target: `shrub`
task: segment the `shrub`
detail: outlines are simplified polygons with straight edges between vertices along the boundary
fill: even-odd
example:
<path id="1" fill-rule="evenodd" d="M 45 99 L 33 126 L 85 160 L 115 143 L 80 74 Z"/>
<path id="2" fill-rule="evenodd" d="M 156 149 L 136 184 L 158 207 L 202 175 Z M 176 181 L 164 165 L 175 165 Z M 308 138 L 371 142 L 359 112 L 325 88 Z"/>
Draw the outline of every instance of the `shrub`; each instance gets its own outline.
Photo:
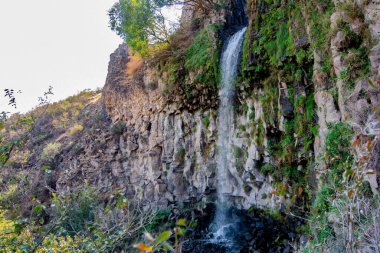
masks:
<path id="1" fill-rule="evenodd" d="M 351 143 L 353 136 L 354 132 L 351 127 L 346 123 L 341 122 L 330 126 L 330 130 L 326 138 L 326 156 L 328 165 L 330 169 L 328 174 L 328 178 L 331 183 L 335 184 L 339 184 L 342 178 L 342 175 L 345 169 L 344 166 L 352 164 L 353 160 L 353 156 L 350 152 Z"/>
<path id="2" fill-rule="evenodd" d="M 59 223 L 56 228 L 56 233 L 59 235 L 68 235 L 73 236 L 84 232 L 94 223 L 95 219 L 95 214 L 96 208 L 98 204 L 98 198 L 94 191 L 90 187 L 86 186 L 85 188 L 78 191 L 79 192 L 70 193 L 63 197 L 58 197 L 55 195 L 53 195 L 52 206 L 52 211 L 55 218 L 59 220 Z"/>
<path id="3" fill-rule="evenodd" d="M 277 168 L 273 165 L 270 163 L 266 163 L 260 167 L 260 170 L 262 173 L 271 175 L 275 173 L 277 170 Z"/>
<path id="4" fill-rule="evenodd" d="M 123 133 L 126 126 L 126 124 L 124 122 L 120 121 L 112 125 L 111 132 L 115 135 L 121 135 Z"/>
<path id="5" fill-rule="evenodd" d="M 185 65 L 186 69 L 191 70 L 200 70 L 199 80 L 201 83 L 210 84 L 216 87 L 219 82 L 219 44 L 214 41 L 218 41 L 215 38 L 217 33 L 220 28 L 219 26 L 211 25 L 201 30 L 195 38 L 193 43 L 187 50 L 185 58 Z"/>
<path id="6" fill-rule="evenodd" d="M 43 150 L 41 155 L 41 159 L 46 162 L 51 162 L 55 157 L 55 156 L 59 154 L 61 149 L 61 144 L 59 143 L 48 143 Z"/>
<path id="7" fill-rule="evenodd" d="M 210 123 L 210 118 L 207 114 L 202 120 L 203 123 L 206 128 L 208 128 L 208 127 Z"/>
<path id="8" fill-rule="evenodd" d="M 178 162 L 183 163 L 185 159 L 186 151 L 184 147 L 181 147 L 175 155 L 175 160 Z"/>
<path id="9" fill-rule="evenodd" d="M 313 209 L 315 213 L 321 214 L 326 212 L 330 210 L 331 205 L 330 204 L 330 199 L 333 194 L 334 191 L 329 187 L 325 186 L 323 186 L 318 192 L 316 196 L 315 200 L 313 204 Z"/>
<path id="10" fill-rule="evenodd" d="M 70 128 L 69 133 L 70 136 L 72 136 L 76 135 L 81 132 L 83 131 L 84 127 L 82 125 L 78 124 L 74 125 L 74 126 Z"/>

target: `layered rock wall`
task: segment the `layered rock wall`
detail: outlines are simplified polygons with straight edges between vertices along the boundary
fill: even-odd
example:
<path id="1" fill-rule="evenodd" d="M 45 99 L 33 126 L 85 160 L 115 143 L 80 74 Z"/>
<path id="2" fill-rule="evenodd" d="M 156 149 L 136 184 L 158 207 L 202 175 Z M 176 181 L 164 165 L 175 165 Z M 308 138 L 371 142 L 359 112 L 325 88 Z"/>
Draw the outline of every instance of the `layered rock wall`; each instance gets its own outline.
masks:
<path id="1" fill-rule="evenodd" d="M 380 64 L 379 27 L 380 3 L 376 1 L 357 2 L 364 13 L 361 19 L 350 16 L 336 4 L 330 19 L 332 38 L 327 53 L 316 47 L 313 51 L 311 64 L 307 62 L 300 66 L 305 73 L 311 65 L 312 83 L 302 74 L 303 80 L 290 80 L 282 76 L 282 67 L 267 73 L 270 80 L 274 83 L 269 94 L 267 85 L 249 84 L 242 80 L 237 89 L 237 109 L 232 141 L 235 159 L 230 162 L 229 180 L 231 201 L 240 207 L 247 208 L 253 205 L 275 208 L 285 205 L 293 198 L 305 198 L 305 189 L 295 183 L 297 190 L 281 189 L 294 181 L 293 174 L 282 182 L 274 179 L 281 172 L 283 163 L 292 165 L 290 173 L 300 174 L 309 180 L 308 185 L 313 185 L 323 173 L 324 164 L 323 157 L 329 126 L 342 121 L 347 122 L 359 131 L 364 131 L 369 122 L 371 108 L 380 101 L 377 88 L 371 86 L 368 80 L 378 82 Z M 105 110 L 115 124 L 126 124 L 117 135 L 105 131 L 96 137 L 102 145 L 100 150 L 96 147 L 89 148 L 78 158 L 65 164 L 74 172 L 63 174 L 58 181 L 58 188 L 63 191 L 79 185 L 83 178 L 88 179 L 104 193 L 118 192 L 147 203 L 162 206 L 203 203 L 215 199 L 216 162 L 217 116 L 215 106 L 211 106 L 188 111 L 179 98 L 168 100 L 165 73 L 160 74 L 130 53 L 127 45 L 121 45 L 111 56 L 109 72 L 103 94 Z M 352 44 L 346 34 L 339 30 L 343 21 L 348 24 L 351 31 L 359 37 L 363 37 L 363 31 L 369 31 L 371 44 L 361 46 L 369 48 L 370 74 L 364 77 L 354 76 L 352 81 L 341 77 L 350 62 L 346 55 Z M 313 95 L 316 106 L 312 119 L 298 131 L 310 127 L 311 122 L 317 126 L 312 149 L 300 144 L 306 139 L 294 133 L 287 133 L 287 123 L 298 120 L 294 114 L 306 115 L 302 108 L 297 108 L 296 102 L 307 95 Z M 250 18 L 250 27 L 245 46 L 260 38 L 254 27 L 261 14 L 269 9 L 266 3 L 258 1 L 249 1 L 247 10 Z M 288 26 L 291 33 L 296 31 L 296 51 L 309 50 L 312 38 L 308 23 L 295 22 Z M 277 157 L 272 146 L 281 139 L 286 143 L 286 133 L 294 141 L 289 144 L 290 161 L 285 157 Z M 324 68 L 329 53 L 332 57 L 332 66 L 336 79 L 327 77 Z M 260 59 L 259 55 L 245 56 L 249 65 L 254 66 Z M 269 104 L 265 104 L 265 97 L 273 94 L 277 97 Z M 276 168 L 270 173 L 264 172 L 263 166 Z M 235 23 L 223 12 L 225 22 Z M 177 90 L 169 90 L 170 95 L 176 97 Z M 371 180 L 376 189 L 376 173 Z M 319 11 L 324 11 L 324 5 L 317 5 Z M 303 17 L 306 21 L 309 15 L 303 11 Z M 290 57 L 291 65 L 296 61 Z M 236 1 L 237 7 L 242 2 Z"/>

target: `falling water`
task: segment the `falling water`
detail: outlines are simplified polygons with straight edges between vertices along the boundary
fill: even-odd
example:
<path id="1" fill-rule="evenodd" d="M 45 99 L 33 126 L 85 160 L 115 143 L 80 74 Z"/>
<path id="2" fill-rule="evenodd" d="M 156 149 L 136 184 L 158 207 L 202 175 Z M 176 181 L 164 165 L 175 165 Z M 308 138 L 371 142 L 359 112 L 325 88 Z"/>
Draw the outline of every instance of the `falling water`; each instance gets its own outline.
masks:
<path id="1" fill-rule="evenodd" d="M 235 34 L 229 39 L 221 58 L 221 72 L 222 76 L 220 92 L 220 102 L 218 116 L 218 148 L 217 163 L 218 167 L 217 180 L 218 204 L 215 218 L 213 224 L 215 237 L 220 238 L 226 237 L 224 231 L 233 225 L 231 223 L 227 218 L 228 204 L 225 196 L 232 193 L 231 185 L 229 182 L 229 163 L 232 159 L 231 144 L 231 138 L 233 122 L 233 109 L 234 91 L 235 87 L 234 83 L 238 68 L 239 58 L 242 46 L 242 43 L 246 29 L 245 27 Z"/>

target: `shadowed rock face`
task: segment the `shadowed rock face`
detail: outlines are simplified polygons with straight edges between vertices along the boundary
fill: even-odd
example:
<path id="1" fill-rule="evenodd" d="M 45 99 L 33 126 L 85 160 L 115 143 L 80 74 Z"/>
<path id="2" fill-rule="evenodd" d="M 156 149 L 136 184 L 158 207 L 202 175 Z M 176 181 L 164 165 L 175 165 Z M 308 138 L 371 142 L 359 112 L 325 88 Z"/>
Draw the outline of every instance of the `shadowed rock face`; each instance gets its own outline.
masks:
<path id="1" fill-rule="evenodd" d="M 208 206 L 205 210 L 208 216 L 199 216 L 197 229 L 190 232 L 184 244 L 183 252 L 188 253 L 202 253 L 206 252 L 229 253 L 246 253 L 251 252 L 264 253 L 271 252 L 275 253 L 290 252 L 290 244 L 294 241 L 301 241 L 305 239 L 297 235 L 296 229 L 303 225 L 301 221 L 290 218 L 285 218 L 282 220 L 278 220 L 260 210 L 253 210 L 250 212 L 233 209 L 229 209 L 228 214 L 232 225 L 226 228 L 226 233 L 228 233 L 229 237 L 234 239 L 233 243 L 228 242 L 214 238 L 210 232 L 210 226 L 215 214 L 213 206 Z"/>
<path id="2" fill-rule="evenodd" d="M 247 0 L 232 0 L 228 9 L 228 13 L 226 17 L 226 27 L 233 29 L 235 28 L 236 30 L 236 26 L 246 26 L 248 23 L 248 17 L 246 8 L 247 4 Z"/>

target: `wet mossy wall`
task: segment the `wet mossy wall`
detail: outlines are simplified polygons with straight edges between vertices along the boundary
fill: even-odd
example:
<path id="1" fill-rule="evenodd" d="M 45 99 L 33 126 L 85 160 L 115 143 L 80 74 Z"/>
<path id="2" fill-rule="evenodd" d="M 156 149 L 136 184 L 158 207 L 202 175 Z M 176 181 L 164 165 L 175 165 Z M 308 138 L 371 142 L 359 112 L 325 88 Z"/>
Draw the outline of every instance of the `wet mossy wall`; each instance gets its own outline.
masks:
<path id="1" fill-rule="evenodd" d="M 254 130 L 251 137 L 256 139 L 257 145 L 261 146 L 259 170 L 264 173 L 273 177 L 277 195 L 288 195 L 293 203 L 300 202 L 306 205 L 309 201 L 309 169 L 313 164 L 313 153 L 314 137 L 317 133 L 318 129 L 315 112 L 313 76 L 313 46 L 309 39 L 307 32 L 305 12 L 306 6 L 294 1 L 248 1 L 248 10 L 250 21 L 243 48 L 241 76 L 238 85 L 239 94 L 237 100 L 240 105 L 240 111 L 244 113 L 245 100 L 250 99 L 256 101 L 255 105 L 262 108 L 261 116 L 252 115 L 251 125 Z M 255 112 L 258 108 L 250 108 L 250 112 Z"/>

